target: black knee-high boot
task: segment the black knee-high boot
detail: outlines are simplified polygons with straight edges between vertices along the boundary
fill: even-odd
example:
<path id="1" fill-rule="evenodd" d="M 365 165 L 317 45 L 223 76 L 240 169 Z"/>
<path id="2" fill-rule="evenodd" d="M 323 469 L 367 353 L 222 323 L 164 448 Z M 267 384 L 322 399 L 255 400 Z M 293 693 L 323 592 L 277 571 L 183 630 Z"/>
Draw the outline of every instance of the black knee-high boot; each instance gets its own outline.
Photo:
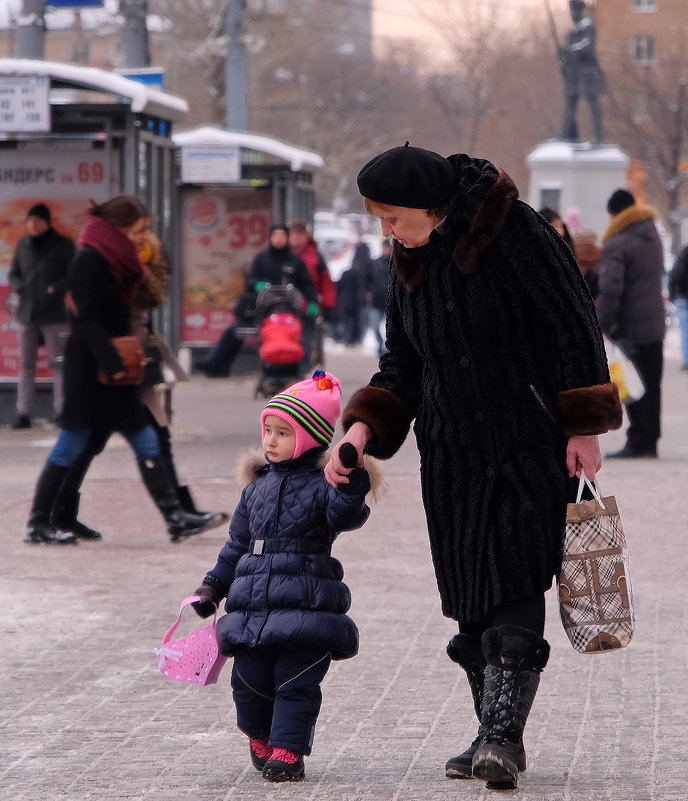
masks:
<path id="1" fill-rule="evenodd" d="M 223 524 L 230 518 L 226 512 L 215 512 L 201 511 L 196 508 L 189 487 L 185 485 L 180 485 L 173 456 L 170 432 L 168 426 L 160 426 L 151 415 L 151 421 L 156 431 L 160 447 L 160 457 L 171 481 L 183 510 L 188 513 L 206 519 L 206 529 L 214 528 Z"/>
<path id="2" fill-rule="evenodd" d="M 78 513 L 80 498 L 80 493 L 71 487 L 62 487 L 53 507 L 51 521 L 56 530 L 62 532 L 70 532 L 80 539 L 85 540 L 101 540 L 102 536 L 100 532 L 91 528 L 78 520 Z"/>
<path id="3" fill-rule="evenodd" d="M 166 521 L 171 541 L 175 542 L 208 529 L 212 527 L 207 519 L 202 516 L 186 513 L 180 503 L 174 486 L 160 457 L 156 457 L 137 462 L 145 485 L 151 497 Z"/>
<path id="4" fill-rule="evenodd" d="M 479 733 L 480 742 L 473 758 L 473 776 L 486 780 L 488 788 L 508 789 L 517 787 L 520 753 L 525 767 L 522 738 L 524 729 L 539 683 L 539 675 L 546 665 L 549 657 L 549 644 L 534 631 L 515 625 L 503 625 L 486 631 L 482 638 L 483 653 L 486 661 Z"/>
<path id="5" fill-rule="evenodd" d="M 51 524 L 51 515 L 53 506 L 69 468 L 56 465 L 47 461 L 38 479 L 33 498 L 32 505 L 24 536 L 24 542 L 36 544 L 40 543 L 64 545 L 78 543 L 77 537 L 70 533 L 56 530 Z"/>
<path id="6" fill-rule="evenodd" d="M 447 646 L 447 655 L 465 670 L 473 699 L 476 716 L 480 722 L 483 687 L 484 669 L 486 664 L 482 649 L 480 634 L 457 634 L 452 638 Z M 445 766 L 446 776 L 450 778 L 472 778 L 472 760 L 479 743 L 479 736 L 476 736 L 470 746 L 460 754 L 449 759 Z"/>

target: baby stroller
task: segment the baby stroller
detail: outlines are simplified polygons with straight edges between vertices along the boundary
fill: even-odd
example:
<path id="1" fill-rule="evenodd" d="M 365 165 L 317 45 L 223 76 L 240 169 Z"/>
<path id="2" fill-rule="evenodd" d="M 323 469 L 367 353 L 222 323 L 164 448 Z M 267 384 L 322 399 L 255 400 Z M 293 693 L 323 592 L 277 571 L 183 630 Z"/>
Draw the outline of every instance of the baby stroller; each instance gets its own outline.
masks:
<path id="1" fill-rule="evenodd" d="M 255 323 L 259 338 L 259 376 L 254 397 L 271 397 L 301 378 L 299 371 L 299 364 L 305 352 L 301 341 L 302 327 L 301 318 L 303 302 L 301 293 L 291 285 L 285 286 L 269 286 L 260 291 L 256 300 L 255 315 Z"/>

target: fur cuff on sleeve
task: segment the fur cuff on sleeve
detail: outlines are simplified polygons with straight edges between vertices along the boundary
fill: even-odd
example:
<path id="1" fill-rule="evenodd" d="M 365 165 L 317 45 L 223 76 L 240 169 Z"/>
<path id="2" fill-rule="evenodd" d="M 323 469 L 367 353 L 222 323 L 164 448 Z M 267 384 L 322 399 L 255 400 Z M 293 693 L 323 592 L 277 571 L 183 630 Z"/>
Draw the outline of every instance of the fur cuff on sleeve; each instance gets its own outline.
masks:
<path id="1" fill-rule="evenodd" d="M 388 459 L 401 447 L 408 433 L 411 421 L 399 399 L 390 391 L 380 387 L 368 386 L 357 391 L 351 398 L 342 415 L 342 425 L 346 432 L 354 422 L 364 422 L 374 434 L 374 439 L 369 442 L 366 452 L 380 459 Z"/>
<path id="2" fill-rule="evenodd" d="M 558 394 L 556 402 L 560 417 L 563 434 L 568 437 L 578 435 L 596 435 L 620 428 L 622 424 L 622 409 L 617 388 L 612 382 L 604 384 L 562 391 Z"/>

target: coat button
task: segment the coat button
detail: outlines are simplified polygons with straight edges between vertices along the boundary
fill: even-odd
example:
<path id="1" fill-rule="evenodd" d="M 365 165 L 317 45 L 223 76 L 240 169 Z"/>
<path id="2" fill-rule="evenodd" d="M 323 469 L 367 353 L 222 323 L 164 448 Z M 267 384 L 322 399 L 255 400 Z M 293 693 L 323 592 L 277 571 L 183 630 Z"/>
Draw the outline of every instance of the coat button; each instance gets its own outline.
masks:
<path id="1" fill-rule="evenodd" d="M 469 359 L 464 356 L 459 359 L 459 363 L 460 367 L 466 369 L 469 365 Z"/>
<path id="2" fill-rule="evenodd" d="M 477 423 L 483 423 L 485 419 L 485 415 L 481 412 L 477 412 L 474 416 L 474 421 Z"/>
<path id="3" fill-rule="evenodd" d="M 453 301 L 450 300 L 447 304 L 446 307 L 449 312 L 455 311 L 454 310 L 455 306 Z"/>

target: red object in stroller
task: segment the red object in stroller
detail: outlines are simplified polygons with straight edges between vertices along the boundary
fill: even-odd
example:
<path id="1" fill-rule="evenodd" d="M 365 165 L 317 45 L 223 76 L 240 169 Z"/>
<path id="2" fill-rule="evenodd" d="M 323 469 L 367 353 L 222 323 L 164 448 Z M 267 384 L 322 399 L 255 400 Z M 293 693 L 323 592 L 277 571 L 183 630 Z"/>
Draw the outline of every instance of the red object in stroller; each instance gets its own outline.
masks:
<path id="1" fill-rule="evenodd" d="M 292 286 L 286 286 L 269 286 L 261 291 L 256 299 L 255 321 L 259 336 L 259 377 L 254 396 L 271 397 L 301 378 L 298 368 L 305 352 L 301 341 L 302 327 L 301 321 L 302 303 L 301 293 Z"/>

